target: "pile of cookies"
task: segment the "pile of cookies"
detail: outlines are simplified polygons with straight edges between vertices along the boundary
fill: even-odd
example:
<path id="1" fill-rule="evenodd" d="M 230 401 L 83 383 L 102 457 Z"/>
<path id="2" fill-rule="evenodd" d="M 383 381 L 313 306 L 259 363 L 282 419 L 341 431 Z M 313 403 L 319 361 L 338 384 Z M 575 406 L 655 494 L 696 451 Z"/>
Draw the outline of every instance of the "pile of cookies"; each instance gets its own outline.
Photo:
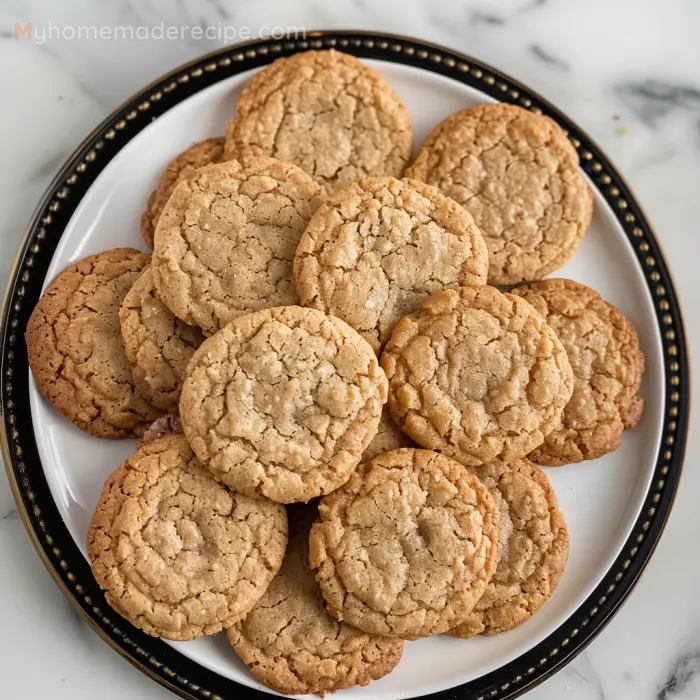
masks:
<path id="1" fill-rule="evenodd" d="M 281 59 L 257 73 L 244 89 L 226 135 L 194 145 L 168 165 L 142 216 L 143 235 L 153 255 L 124 247 L 88 257 L 65 270 L 52 282 L 33 312 L 25 335 L 30 365 L 40 392 L 75 425 L 99 438 L 142 438 L 135 453 L 109 476 L 89 526 L 88 550 L 94 574 L 112 607 L 146 634 L 183 641 L 226 630 L 231 646 L 259 680 L 282 693 L 324 693 L 379 679 L 398 665 L 405 641 L 443 633 L 462 638 L 506 632 L 529 618 L 552 596 L 570 553 L 567 527 L 543 466 L 562 466 L 608 454 L 641 419 L 644 359 L 633 324 L 594 291 L 569 279 L 540 280 L 570 259 L 590 222 L 593 200 L 574 149 L 560 128 L 548 118 L 503 103 L 453 113 L 433 130 L 411 164 L 411 118 L 397 93 L 375 72 L 348 54 L 319 50 Z"/>

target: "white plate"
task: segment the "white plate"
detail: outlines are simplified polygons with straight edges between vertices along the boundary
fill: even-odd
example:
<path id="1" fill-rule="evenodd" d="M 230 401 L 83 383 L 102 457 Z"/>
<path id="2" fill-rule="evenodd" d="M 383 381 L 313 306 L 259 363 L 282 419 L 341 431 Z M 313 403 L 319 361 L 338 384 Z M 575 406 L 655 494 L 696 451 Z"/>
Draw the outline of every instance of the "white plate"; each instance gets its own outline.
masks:
<path id="1" fill-rule="evenodd" d="M 647 403 L 641 426 L 625 434 L 621 448 L 602 459 L 558 469 L 546 469 L 569 525 L 571 544 L 570 562 L 553 597 L 533 618 L 516 629 L 500 635 L 464 641 L 443 636 L 407 643 L 402 661 L 393 674 L 368 686 L 340 692 L 344 698 L 408 698 L 454 687 L 500 667 L 527 651 L 557 628 L 585 600 L 606 573 L 628 537 L 648 489 L 658 451 L 663 422 L 663 371 L 660 335 L 649 292 L 630 243 L 597 189 L 594 220 L 574 258 L 556 276 L 568 277 L 593 287 L 623 311 L 638 329 L 647 364 L 641 391 Z M 140 234 L 139 218 L 166 162 L 197 140 L 223 134 L 241 88 L 252 75 L 250 71 L 207 88 L 174 107 L 143 130 L 123 148 L 98 177 L 71 218 L 53 258 L 44 286 L 67 266 L 85 256 L 122 245 L 146 250 Z M 67 528 L 85 556 L 87 524 L 107 475 L 135 450 L 135 441 L 105 441 L 84 434 L 59 415 L 39 393 L 30 379 L 31 404 L 36 440 L 48 483 Z M 484 94 L 457 82 L 413 67 L 367 60 L 395 87 L 408 107 L 413 120 L 416 147 L 435 124 L 453 111 L 488 101 Z M 230 649 L 223 634 L 190 642 L 170 644 L 177 650 L 208 669 L 243 684 L 263 690 Z"/>

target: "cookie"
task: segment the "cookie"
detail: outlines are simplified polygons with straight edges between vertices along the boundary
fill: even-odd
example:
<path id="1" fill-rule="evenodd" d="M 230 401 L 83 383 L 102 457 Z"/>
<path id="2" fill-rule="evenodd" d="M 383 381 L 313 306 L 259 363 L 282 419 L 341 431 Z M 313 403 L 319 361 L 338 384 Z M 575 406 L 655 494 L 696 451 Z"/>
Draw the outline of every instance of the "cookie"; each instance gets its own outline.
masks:
<path id="1" fill-rule="evenodd" d="M 30 317 L 25 335 L 29 364 L 39 390 L 65 417 L 83 430 L 101 438 L 124 438 L 137 436 L 161 414 L 136 390 L 120 334 L 119 309 L 126 294 L 142 270 L 148 265 L 149 256 L 130 248 L 118 248 L 85 258 L 61 272 L 45 291 Z"/>
<path id="2" fill-rule="evenodd" d="M 224 139 L 224 160 L 239 160 L 239 155 L 235 147 L 234 138 L 235 128 L 236 130 L 239 118 L 235 117 L 228 122 Z"/>
<path id="3" fill-rule="evenodd" d="M 177 184 L 191 175 L 199 168 L 212 163 L 218 163 L 225 159 L 224 153 L 225 137 L 215 137 L 194 144 L 170 162 L 164 171 L 155 189 L 149 197 L 146 208 L 141 217 L 141 229 L 143 237 L 149 247 L 153 249 L 155 228 L 163 208 L 167 202 Z"/>
<path id="4" fill-rule="evenodd" d="M 469 286 L 439 292 L 426 301 L 418 314 L 403 319 L 397 324 L 382 356 L 381 363 L 389 380 L 389 408 L 393 419 L 399 427 L 421 446 L 442 452 L 464 464 L 477 466 L 498 459 L 509 462 L 523 457 L 540 445 L 549 434 L 560 426 L 563 411 L 573 392 L 573 374 L 564 348 L 554 332 L 532 306 L 519 297 L 502 293 L 492 287 Z"/>
<path id="5" fill-rule="evenodd" d="M 565 569 L 569 553 L 569 537 L 564 517 L 558 507 L 556 496 L 544 472 L 526 459 L 506 465 L 499 462 L 470 469 L 487 487 L 499 505 L 500 515 L 499 540 L 499 562 L 495 572 L 483 595 L 466 621 L 451 630 L 450 635 L 467 639 L 478 634 L 493 635 L 512 629 L 529 619 L 552 595 Z"/>
<path id="6" fill-rule="evenodd" d="M 391 419 L 386 405 L 383 410 L 376 435 L 374 437 L 362 455 L 361 460 L 363 462 L 371 460 L 383 453 L 402 448 L 416 447 L 415 443 L 397 427 Z"/>
<path id="7" fill-rule="evenodd" d="M 532 304 L 554 330 L 566 350 L 574 375 L 573 395 L 564 411 L 561 427 L 549 434 L 542 445 L 529 455 L 534 462 L 548 466 L 559 466 L 597 458 L 615 450 L 620 444 L 624 430 L 634 428 L 641 420 L 644 402 L 638 392 L 644 370 L 645 361 L 634 326 L 617 308 L 602 299 L 597 292 L 572 280 L 552 279 L 516 288 L 512 292 Z"/>
<path id="8" fill-rule="evenodd" d="M 375 71 L 352 56 L 331 50 L 306 52 L 279 59 L 256 74 L 245 87 L 237 103 L 238 119 L 227 131 L 227 150 L 240 156 L 270 156 L 296 164 L 330 190 L 369 175 L 387 175 L 401 177 L 412 151 L 411 121 L 407 109 L 394 89 Z"/>
<path id="9" fill-rule="evenodd" d="M 183 641 L 217 633 L 242 619 L 262 596 L 282 564 L 287 540 L 287 518 L 283 507 L 264 499 L 254 499 L 228 491 L 200 466 L 182 435 L 168 435 L 144 446 L 114 471 L 107 480 L 89 526 L 87 544 L 92 570 L 110 605 L 121 615 L 147 634 L 172 640 Z"/>
<path id="10" fill-rule="evenodd" d="M 186 323 L 201 327 L 206 335 L 210 335 L 244 312 L 275 306 L 292 305 L 298 302 L 292 281 L 292 262 L 299 238 L 322 199 L 323 191 L 311 178 L 294 165 L 267 158 L 255 158 L 241 162 L 233 161 L 204 167 L 178 185 L 162 212 L 156 232 L 152 268 L 158 295 L 176 316 Z"/>
<path id="11" fill-rule="evenodd" d="M 179 416 L 172 414 L 166 414 L 153 422 L 144 432 L 137 446 L 140 448 L 147 444 L 172 433 L 182 433 L 182 428 Z"/>
<path id="12" fill-rule="evenodd" d="M 403 650 L 403 640 L 369 635 L 335 619 L 325 610 L 318 585 L 308 563 L 308 545 L 310 528 L 318 512 L 316 506 L 296 505 L 288 508 L 290 535 L 284 563 L 264 595 L 244 620 L 229 628 L 227 637 L 234 650 L 249 667 L 256 679 L 279 692 L 289 694 L 323 694 L 358 685 L 364 686 L 390 673 L 400 661 Z"/>
<path id="13" fill-rule="evenodd" d="M 486 487 L 463 466 L 442 455 L 424 450 L 402 449 L 383 454 L 361 465 L 344 486 L 320 500 L 318 521 L 312 528 L 310 538 L 310 559 L 329 611 L 333 616 L 369 633 L 411 639 L 442 633 L 465 621 L 484 592 L 497 564 L 498 544 L 498 511 Z"/>
<path id="14" fill-rule="evenodd" d="M 203 343 L 190 362 L 179 405 L 184 432 L 198 457 L 221 481 L 244 494 L 261 495 L 283 503 L 305 501 L 334 490 L 347 480 L 376 433 L 387 390 L 386 378 L 371 348 L 346 322 L 313 309 L 290 306 L 262 310 L 240 317 Z"/>
<path id="15" fill-rule="evenodd" d="M 186 375 L 187 366 L 192 356 L 204 339 L 200 329 L 189 325 L 176 318 L 156 295 L 152 272 L 150 266 L 141 274 L 125 297 L 119 313 L 122 337 L 127 357 L 132 365 L 132 374 L 137 387 L 156 407 L 166 411 L 175 411 L 178 405 L 181 388 Z"/>
<path id="16" fill-rule="evenodd" d="M 397 322 L 404 316 L 418 310 L 423 302 L 433 293 L 457 284 L 485 285 L 488 271 L 488 253 L 481 234 L 466 210 L 431 187 L 419 182 L 384 177 L 364 179 L 348 185 L 328 199 L 313 216 L 300 240 L 294 260 L 294 280 L 301 304 L 322 310 L 342 318 L 352 326 L 379 352 Z"/>
<path id="17" fill-rule="evenodd" d="M 407 170 L 407 175 L 437 187 L 446 195 L 464 206 L 473 216 L 486 241 L 489 252 L 489 285 L 512 284 L 540 278 L 562 267 L 573 254 L 591 220 L 593 203 L 591 191 L 579 167 L 578 154 L 561 128 L 549 118 L 509 104 L 485 104 L 455 113 L 436 126 L 424 143 L 415 161 Z"/>

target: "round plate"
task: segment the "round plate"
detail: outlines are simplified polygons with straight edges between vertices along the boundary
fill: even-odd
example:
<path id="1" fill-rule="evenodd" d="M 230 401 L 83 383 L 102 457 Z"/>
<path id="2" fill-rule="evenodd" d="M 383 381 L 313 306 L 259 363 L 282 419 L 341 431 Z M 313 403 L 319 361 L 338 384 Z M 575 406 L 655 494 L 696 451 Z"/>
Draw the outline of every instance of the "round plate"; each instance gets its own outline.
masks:
<path id="1" fill-rule="evenodd" d="M 437 122 L 457 109 L 499 99 L 550 115 L 567 130 L 595 192 L 595 220 L 571 262 L 557 274 L 589 284 L 621 309 L 637 326 L 648 366 L 641 389 L 647 404 L 641 427 L 626 434 L 619 451 L 595 461 L 548 471 L 570 528 L 571 554 L 568 567 L 552 599 L 528 622 L 506 634 L 463 641 L 444 636 L 407 643 L 401 665 L 389 676 L 367 687 L 343 691 L 343 697 L 406 698 L 419 696 L 493 698 L 513 698 L 569 661 L 599 632 L 630 591 L 652 553 L 670 509 L 681 469 L 688 415 L 688 380 L 683 328 L 674 288 L 650 227 L 625 183 L 590 139 L 557 110 L 523 86 L 471 58 L 411 39 L 355 32 L 313 32 L 305 40 L 259 41 L 219 51 L 181 68 L 146 88 L 95 130 L 60 171 L 32 219 L 16 263 L 5 302 L 1 354 L 4 457 L 15 496 L 38 551 L 57 582 L 95 628 L 119 653 L 185 698 L 251 697 L 262 689 L 228 647 L 223 634 L 182 644 L 148 638 L 108 608 L 85 560 L 86 527 L 106 476 L 134 450 L 134 442 L 96 440 L 65 421 L 38 393 L 28 370 L 23 334 L 29 316 L 44 287 L 64 267 L 87 255 L 118 246 L 144 247 L 139 230 L 139 216 L 166 162 L 195 141 L 222 133 L 233 112 L 235 99 L 253 71 L 279 57 L 314 48 L 337 48 L 367 60 L 398 90 L 413 117 L 416 146 Z"/>

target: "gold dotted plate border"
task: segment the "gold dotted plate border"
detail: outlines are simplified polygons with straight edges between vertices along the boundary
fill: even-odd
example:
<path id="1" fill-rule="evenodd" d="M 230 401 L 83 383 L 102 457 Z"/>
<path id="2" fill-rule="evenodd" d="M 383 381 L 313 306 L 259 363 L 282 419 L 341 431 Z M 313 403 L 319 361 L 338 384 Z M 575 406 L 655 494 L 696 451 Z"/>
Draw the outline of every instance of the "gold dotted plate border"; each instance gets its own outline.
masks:
<path id="1" fill-rule="evenodd" d="M 579 154 L 582 167 L 611 207 L 632 245 L 652 297 L 662 339 L 665 379 L 665 423 L 653 480 L 632 533 L 621 554 L 590 598 L 552 635 L 519 658 L 484 677 L 428 697 L 443 700 L 468 696 L 477 700 L 502 700 L 516 697 L 566 664 L 599 633 L 628 595 L 653 552 L 669 514 L 681 471 L 688 427 L 689 383 L 685 338 L 680 308 L 670 275 L 651 228 L 627 185 L 593 141 L 553 106 L 521 84 L 477 60 L 439 46 L 404 37 L 353 31 L 308 32 L 306 39 L 255 41 L 217 51 L 179 68 L 150 85 L 107 118 L 77 149 L 55 178 L 32 217 L 11 273 L 4 301 L 0 361 L 1 446 L 10 484 L 21 516 L 37 550 L 56 583 L 92 626 L 115 650 L 148 675 L 182 697 L 209 700 L 265 696 L 207 670 L 160 642 L 135 629 L 108 608 L 89 568 L 60 519 L 44 477 L 35 442 L 28 397 L 28 367 L 23 335 L 29 315 L 40 294 L 46 271 L 67 222 L 96 176 L 133 136 L 168 109 L 206 87 L 228 77 L 304 50 L 335 48 L 357 56 L 415 66 L 465 83 L 496 99 L 549 116 L 562 126 Z"/>

